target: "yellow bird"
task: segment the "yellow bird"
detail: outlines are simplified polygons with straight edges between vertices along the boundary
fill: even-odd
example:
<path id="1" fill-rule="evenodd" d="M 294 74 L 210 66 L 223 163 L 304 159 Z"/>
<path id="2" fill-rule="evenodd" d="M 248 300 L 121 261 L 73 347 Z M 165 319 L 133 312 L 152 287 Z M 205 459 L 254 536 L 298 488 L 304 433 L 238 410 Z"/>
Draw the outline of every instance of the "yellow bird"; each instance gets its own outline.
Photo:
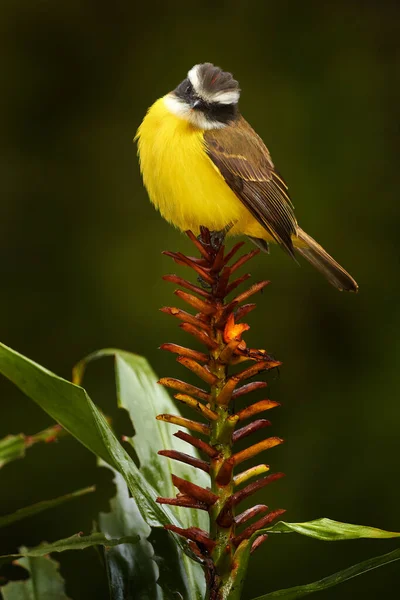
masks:
<path id="1" fill-rule="evenodd" d="M 209 63 L 195 65 L 176 89 L 159 99 L 150 107 L 137 132 L 139 161 L 144 183 L 152 202 L 164 218 L 180 230 L 191 230 L 197 234 L 203 225 L 213 232 L 229 228 L 228 235 L 245 235 L 267 252 L 269 242 L 277 242 L 294 258 L 296 250 L 320 271 L 332 285 L 341 290 L 358 291 L 357 283 L 318 243 L 298 226 L 286 184 L 276 170 L 267 147 L 239 112 L 238 104 L 240 93 L 239 85 L 232 75 Z"/>

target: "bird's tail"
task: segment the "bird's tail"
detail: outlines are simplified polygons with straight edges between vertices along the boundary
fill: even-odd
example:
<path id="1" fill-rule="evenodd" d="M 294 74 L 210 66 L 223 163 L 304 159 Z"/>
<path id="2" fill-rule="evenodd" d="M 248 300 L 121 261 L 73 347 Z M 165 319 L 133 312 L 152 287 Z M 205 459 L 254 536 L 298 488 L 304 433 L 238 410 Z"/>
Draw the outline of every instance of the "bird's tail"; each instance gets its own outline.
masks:
<path id="1" fill-rule="evenodd" d="M 295 247 L 298 252 L 318 270 L 320 271 L 333 286 L 340 290 L 358 292 L 358 285 L 348 272 L 335 261 L 315 240 L 300 228 L 298 228 L 297 235 L 300 241 L 300 245 Z"/>

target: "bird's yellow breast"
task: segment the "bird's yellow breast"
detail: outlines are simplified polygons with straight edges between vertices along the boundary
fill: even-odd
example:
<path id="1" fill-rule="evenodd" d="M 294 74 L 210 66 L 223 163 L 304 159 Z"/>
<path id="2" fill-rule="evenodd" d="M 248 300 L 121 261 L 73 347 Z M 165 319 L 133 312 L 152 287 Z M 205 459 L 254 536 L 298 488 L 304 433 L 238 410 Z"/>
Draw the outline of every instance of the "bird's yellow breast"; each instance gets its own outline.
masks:
<path id="1" fill-rule="evenodd" d="M 265 231 L 254 219 L 226 183 L 218 170 L 207 155 L 204 143 L 203 131 L 169 112 L 162 97 L 152 105 L 137 132 L 140 165 L 144 182 L 151 200 L 165 219 L 182 230 L 190 229 L 197 234 L 201 225 L 213 230 L 220 230 L 232 222 L 238 224 L 231 232 L 235 234 L 242 233 L 267 238 Z"/>

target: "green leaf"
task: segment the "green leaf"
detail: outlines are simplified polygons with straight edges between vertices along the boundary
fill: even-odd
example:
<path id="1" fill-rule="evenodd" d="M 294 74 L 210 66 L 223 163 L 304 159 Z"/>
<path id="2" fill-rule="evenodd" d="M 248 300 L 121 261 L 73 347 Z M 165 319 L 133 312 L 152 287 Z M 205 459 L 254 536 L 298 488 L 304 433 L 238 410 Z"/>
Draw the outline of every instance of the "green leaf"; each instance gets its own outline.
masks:
<path id="1" fill-rule="evenodd" d="M 375 538 L 380 539 L 400 537 L 400 533 L 387 531 L 372 527 L 351 524 L 339 522 L 326 518 L 322 518 L 313 521 L 301 523 L 289 523 L 281 521 L 263 531 L 270 533 L 288 533 L 295 532 L 310 537 L 325 541 L 334 541 L 355 539 L 362 538 Z"/>
<path id="2" fill-rule="evenodd" d="M 157 452 L 162 449 L 172 449 L 197 455 L 193 448 L 172 435 L 180 428 L 157 420 L 156 416 L 161 413 L 179 414 L 179 411 L 164 388 L 157 383 L 158 379 L 148 363 L 143 357 L 116 349 L 103 349 L 90 355 L 78 363 L 74 370 L 74 380 L 80 382 L 84 374 L 87 364 L 94 360 L 106 357 L 114 357 L 118 405 L 127 410 L 135 429 L 135 435 L 128 440 L 134 448 L 140 463 L 140 470 L 161 496 L 174 497 L 176 493 L 171 478 L 172 472 L 179 476 L 204 487 L 210 486 L 210 480 L 207 474 L 185 464 L 158 456 Z M 180 557 L 175 557 L 169 548 L 159 549 L 158 564 L 163 566 L 166 573 L 175 560 L 175 566 L 183 560 L 191 592 L 195 592 L 201 598 L 204 594 L 204 575 L 201 567 L 182 553 Z M 172 512 L 178 515 L 184 527 L 194 526 L 208 530 L 208 514 L 202 511 L 172 507 Z"/>
<path id="3" fill-rule="evenodd" d="M 111 600 L 122 600 L 135 597 L 139 600 L 148 600 L 148 598 L 161 599 L 160 589 L 157 585 L 158 571 L 156 564 L 152 558 L 153 552 L 152 547 L 147 538 L 151 530 L 142 517 L 133 498 L 130 498 L 125 480 L 118 472 L 114 470 L 117 493 L 110 503 L 111 513 L 99 513 L 99 524 L 101 531 L 110 536 L 115 537 L 138 534 L 141 540 L 135 545 L 116 546 L 105 550 L 105 555 L 108 573 Z"/>
<path id="4" fill-rule="evenodd" d="M 22 433 L 17 435 L 10 435 L 0 440 L 0 468 L 9 462 L 25 457 L 25 437 Z"/>
<path id="5" fill-rule="evenodd" d="M 189 583 L 184 563 L 180 555 L 181 551 L 167 531 L 159 529 L 152 529 L 146 524 L 137 508 L 134 499 L 129 497 L 126 483 L 120 474 L 114 471 L 117 494 L 111 501 L 111 513 L 100 513 L 99 518 L 100 529 L 108 535 L 115 537 L 125 535 L 140 534 L 140 542 L 133 546 L 119 546 L 106 550 L 106 559 L 108 570 L 110 593 L 111 600 L 122 600 L 133 597 L 143 600 L 150 598 L 161 600 L 181 598 L 187 600 L 203 596 L 193 596 L 194 589 Z"/>
<path id="6" fill-rule="evenodd" d="M 136 502 L 141 513 L 150 525 L 157 527 L 170 523 L 180 526 L 181 524 L 167 507 L 163 508 L 155 502 L 157 494 L 152 486 L 147 482 L 134 463 L 118 441 L 103 415 L 93 403 L 84 389 L 57 376 L 41 366 L 4 345 L 0 343 L 0 372 L 14 383 L 28 396 L 84 445 L 95 454 L 117 470 L 122 473 Z M 183 543 L 179 542 L 184 547 Z"/>
<path id="7" fill-rule="evenodd" d="M 251 546 L 260 533 L 282 533 L 286 534 L 295 532 L 310 537 L 325 541 L 334 541 L 364 538 L 369 538 L 382 539 L 387 538 L 400 537 L 399 533 L 385 531 L 380 529 L 337 522 L 326 518 L 322 518 L 308 522 L 300 523 L 289 523 L 281 521 L 270 527 L 260 530 L 251 537 L 246 545 L 243 545 L 240 561 L 244 566 L 240 565 L 241 569 L 245 571 L 250 552 Z M 288 596 L 288 598 L 294 598 L 298 596 Z M 304 588 L 300 586 L 301 591 Z M 297 588 L 292 589 L 297 590 Z"/>
<path id="8" fill-rule="evenodd" d="M 203 600 L 205 591 L 205 578 L 203 573 L 200 574 L 198 583 L 187 571 L 188 566 L 186 563 L 187 558 L 176 543 L 174 537 L 167 530 L 158 528 L 152 528 L 148 541 L 150 542 L 153 549 L 153 560 L 156 564 L 158 568 L 158 575 L 157 584 L 162 590 L 162 596 L 164 600 L 194 600 L 196 599 Z M 197 563 L 192 562 L 193 567 L 198 567 Z M 192 584 L 188 583 L 192 580 Z"/>
<path id="9" fill-rule="evenodd" d="M 358 564 L 350 567 L 318 581 L 308 584 L 271 592 L 253 599 L 254 600 L 271 600 L 275 599 L 286 600 L 294 600 L 305 596 L 309 594 L 321 591 L 337 585 L 362 574 L 377 568 L 391 563 L 400 559 L 400 548 L 389 553 L 369 559 Z"/>
<path id="10" fill-rule="evenodd" d="M 64 585 L 64 581 L 59 572 L 59 566 L 57 562 L 50 558 L 39 557 L 41 558 L 23 558 L 18 561 L 18 565 L 28 570 L 30 574 L 30 578 L 24 581 L 17 581 L 11 582 L 1 588 L 1 592 L 5 600 L 70 600 L 65 593 Z"/>
<path id="11" fill-rule="evenodd" d="M 71 500 L 95 491 L 95 486 L 91 486 L 62 496 L 54 499 L 42 501 L 32 505 L 15 511 L 14 513 L 0 517 L 0 528 L 11 524 L 15 522 L 42 512 L 51 508 L 53 508 Z"/>
<path id="12" fill-rule="evenodd" d="M 119 538 L 108 538 L 102 533 L 97 532 L 87 536 L 83 536 L 80 534 L 76 534 L 70 537 L 50 543 L 43 543 L 36 547 L 30 549 L 24 548 L 17 554 L 12 554 L 0 556 L 0 561 L 4 562 L 22 557 L 41 557 L 54 552 L 63 552 L 69 550 L 82 550 L 89 547 L 102 545 L 107 547 L 111 547 L 123 544 L 136 544 L 140 539 L 138 535 L 132 535 Z"/>
<path id="13" fill-rule="evenodd" d="M 140 356 L 117 349 L 103 349 L 92 354 L 80 361 L 74 370 L 74 380 L 80 382 L 87 364 L 94 360 L 112 356 L 115 361 L 116 384 L 118 405 L 127 410 L 135 429 L 135 435 L 128 440 L 134 448 L 140 463 L 140 470 L 161 496 L 171 497 L 176 494 L 171 477 L 172 473 L 206 487 L 210 485 L 210 479 L 207 474 L 183 463 L 158 456 L 157 452 L 162 449 L 173 449 L 197 456 L 196 450 L 173 435 L 180 427 L 156 420 L 156 416 L 161 413 L 170 413 L 179 414 L 179 410 L 165 389 L 157 383 L 158 379 L 147 360 Z M 182 510 L 177 507 L 172 507 L 172 511 L 177 511 L 185 527 L 194 526 L 206 528 L 208 524 L 208 516 L 204 512 L 191 509 Z"/>

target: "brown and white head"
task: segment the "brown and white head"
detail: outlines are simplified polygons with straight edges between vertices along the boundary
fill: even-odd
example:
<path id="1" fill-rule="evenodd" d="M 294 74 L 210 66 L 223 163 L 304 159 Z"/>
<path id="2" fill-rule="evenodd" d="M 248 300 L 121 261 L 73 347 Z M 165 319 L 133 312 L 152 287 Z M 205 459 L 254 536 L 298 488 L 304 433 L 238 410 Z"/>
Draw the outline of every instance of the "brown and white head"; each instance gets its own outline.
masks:
<path id="1" fill-rule="evenodd" d="M 226 72 L 210 63 L 196 64 L 188 73 L 187 77 L 171 92 L 164 99 L 165 103 L 170 112 L 201 129 L 214 129 L 224 127 L 237 118 L 238 114 L 238 103 L 240 95 L 239 83 L 234 79 L 231 73 Z"/>

